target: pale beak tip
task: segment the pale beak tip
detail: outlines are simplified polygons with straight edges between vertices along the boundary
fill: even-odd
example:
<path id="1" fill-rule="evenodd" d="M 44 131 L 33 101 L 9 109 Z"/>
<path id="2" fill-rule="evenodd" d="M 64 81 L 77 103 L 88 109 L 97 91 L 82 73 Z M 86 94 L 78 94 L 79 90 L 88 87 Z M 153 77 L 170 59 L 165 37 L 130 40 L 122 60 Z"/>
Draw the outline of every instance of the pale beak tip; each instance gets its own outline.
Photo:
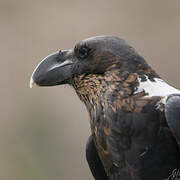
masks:
<path id="1" fill-rule="evenodd" d="M 35 83 L 32 77 L 31 76 L 30 83 L 30 88 L 32 88 Z"/>

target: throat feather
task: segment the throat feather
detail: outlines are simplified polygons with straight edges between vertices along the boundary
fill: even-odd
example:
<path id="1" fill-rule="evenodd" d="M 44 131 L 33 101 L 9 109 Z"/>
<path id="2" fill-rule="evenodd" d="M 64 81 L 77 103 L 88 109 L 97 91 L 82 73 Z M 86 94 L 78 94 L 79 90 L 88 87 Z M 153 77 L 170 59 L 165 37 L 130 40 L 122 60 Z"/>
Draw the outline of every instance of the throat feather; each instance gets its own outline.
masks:
<path id="1" fill-rule="evenodd" d="M 101 104 L 108 100 L 108 97 L 110 97 L 114 94 L 118 95 L 121 98 L 129 97 L 129 96 L 133 95 L 134 91 L 135 91 L 138 84 L 137 74 L 133 73 L 124 72 L 122 73 L 118 70 L 116 71 L 109 71 L 103 74 L 96 74 L 82 75 L 74 78 L 74 81 L 73 85 L 80 99 L 84 102 L 86 106 L 90 107 L 95 106 L 98 104 Z"/>

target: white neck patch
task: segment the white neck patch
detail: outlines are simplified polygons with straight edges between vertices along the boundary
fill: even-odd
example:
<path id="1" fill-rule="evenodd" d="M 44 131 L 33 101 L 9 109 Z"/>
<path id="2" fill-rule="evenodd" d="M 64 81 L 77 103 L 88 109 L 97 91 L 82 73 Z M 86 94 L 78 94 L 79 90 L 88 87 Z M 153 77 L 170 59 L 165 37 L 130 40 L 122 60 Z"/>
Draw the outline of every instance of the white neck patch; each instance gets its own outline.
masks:
<path id="1" fill-rule="evenodd" d="M 149 80 L 147 75 L 146 77 L 146 81 L 141 81 L 141 78 L 138 77 L 139 85 L 137 88 L 138 89 L 134 92 L 136 93 L 144 91 L 149 94 L 144 97 L 146 97 L 161 96 L 163 99 L 163 103 L 165 103 L 166 98 L 171 94 L 180 94 L 180 90 L 177 89 L 167 84 L 166 82 L 159 78 L 154 78 L 154 81 Z"/>

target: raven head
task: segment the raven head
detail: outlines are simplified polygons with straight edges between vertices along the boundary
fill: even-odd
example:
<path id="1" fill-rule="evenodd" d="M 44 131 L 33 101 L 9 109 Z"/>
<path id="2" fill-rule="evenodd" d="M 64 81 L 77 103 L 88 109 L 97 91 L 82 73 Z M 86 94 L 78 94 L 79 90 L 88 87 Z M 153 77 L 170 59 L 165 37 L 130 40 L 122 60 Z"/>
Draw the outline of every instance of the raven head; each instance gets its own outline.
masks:
<path id="1" fill-rule="evenodd" d="M 83 40 L 76 44 L 74 48 L 69 50 L 61 50 L 52 54 L 51 54 L 41 61 L 34 71 L 32 75 L 30 83 L 31 88 L 33 83 L 39 86 L 51 86 L 63 84 L 72 84 L 74 78 L 79 76 L 83 74 L 83 75 L 94 74 L 103 74 L 108 71 L 118 70 L 122 72 L 126 72 L 141 73 L 149 70 L 150 68 L 142 57 L 136 53 L 136 51 L 123 40 L 117 37 L 113 36 L 98 36 Z"/>

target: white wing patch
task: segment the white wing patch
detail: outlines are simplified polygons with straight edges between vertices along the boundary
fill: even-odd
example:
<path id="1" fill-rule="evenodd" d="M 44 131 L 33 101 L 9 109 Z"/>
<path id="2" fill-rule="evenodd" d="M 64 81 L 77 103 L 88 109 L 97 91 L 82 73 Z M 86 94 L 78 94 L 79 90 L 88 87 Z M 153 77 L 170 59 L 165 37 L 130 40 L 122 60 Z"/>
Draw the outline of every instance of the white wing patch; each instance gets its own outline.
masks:
<path id="1" fill-rule="evenodd" d="M 177 89 L 171 86 L 161 79 L 159 78 L 154 78 L 154 81 L 149 80 L 147 76 L 146 77 L 146 81 L 141 81 L 141 78 L 138 77 L 139 85 L 137 88 L 138 89 L 134 92 L 136 93 L 144 91 L 147 93 L 148 93 L 148 95 L 144 97 L 161 96 L 162 98 L 162 99 L 161 103 L 165 104 L 166 98 L 171 94 L 180 94 L 180 90 Z"/>

